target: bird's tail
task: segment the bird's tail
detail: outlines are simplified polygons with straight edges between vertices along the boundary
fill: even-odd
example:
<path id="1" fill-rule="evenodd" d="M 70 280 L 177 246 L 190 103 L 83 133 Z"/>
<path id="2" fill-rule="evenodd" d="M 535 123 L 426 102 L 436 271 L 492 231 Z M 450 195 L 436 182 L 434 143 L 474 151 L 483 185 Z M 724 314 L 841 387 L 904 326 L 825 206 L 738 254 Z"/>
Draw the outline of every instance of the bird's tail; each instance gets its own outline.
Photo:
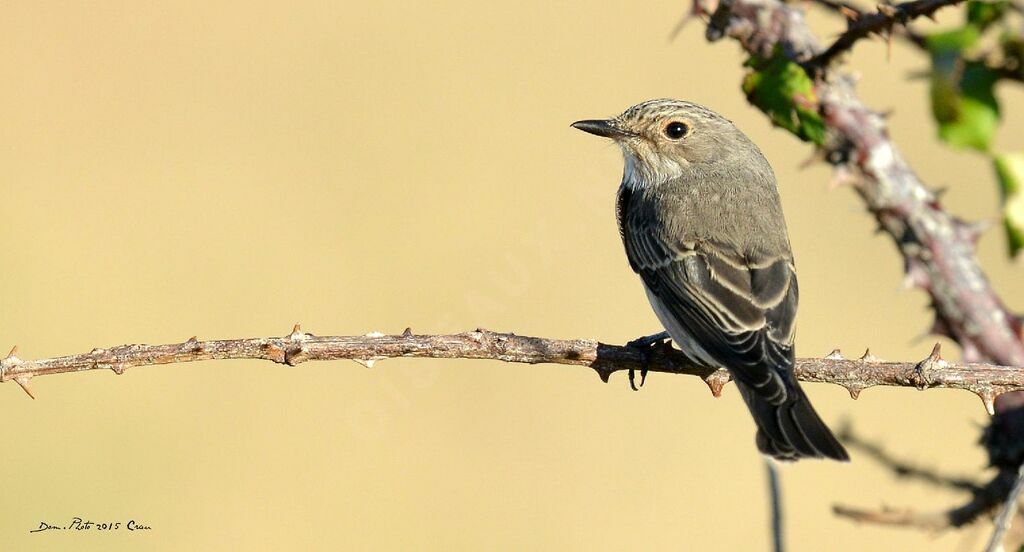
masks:
<path id="1" fill-rule="evenodd" d="M 740 392 L 748 406 L 758 427 L 756 439 L 758 449 L 763 453 L 779 460 L 794 461 L 803 458 L 828 458 L 840 461 L 849 461 L 848 454 L 813 408 L 808 398 L 794 378 L 786 385 L 787 399 L 779 404 L 774 404 L 745 385 L 738 384 Z"/>

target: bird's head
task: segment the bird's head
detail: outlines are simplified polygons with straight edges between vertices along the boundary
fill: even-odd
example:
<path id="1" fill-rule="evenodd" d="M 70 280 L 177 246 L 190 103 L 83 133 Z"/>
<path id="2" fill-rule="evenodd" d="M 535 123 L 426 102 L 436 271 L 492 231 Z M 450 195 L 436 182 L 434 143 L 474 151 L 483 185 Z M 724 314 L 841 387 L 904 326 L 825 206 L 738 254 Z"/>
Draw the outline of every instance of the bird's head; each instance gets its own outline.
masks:
<path id="1" fill-rule="evenodd" d="M 645 102 L 631 107 L 618 116 L 608 119 L 584 120 L 573 123 L 573 127 L 592 134 L 613 139 L 622 149 L 626 164 L 626 181 L 637 186 L 657 184 L 680 176 L 696 166 L 735 159 L 736 154 L 747 155 L 751 150 L 760 156 L 755 146 L 728 120 L 714 112 L 697 104 L 678 100 L 660 99 Z"/>

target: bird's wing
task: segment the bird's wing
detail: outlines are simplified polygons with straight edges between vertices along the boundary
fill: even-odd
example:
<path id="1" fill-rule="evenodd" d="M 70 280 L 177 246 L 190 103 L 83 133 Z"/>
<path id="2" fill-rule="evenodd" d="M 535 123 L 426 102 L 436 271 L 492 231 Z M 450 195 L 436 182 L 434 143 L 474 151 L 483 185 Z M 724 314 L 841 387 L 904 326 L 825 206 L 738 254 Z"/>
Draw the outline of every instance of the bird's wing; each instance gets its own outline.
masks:
<path id="1" fill-rule="evenodd" d="M 798 291 L 792 259 L 789 254 L 750 256 L 741 256 L 720 244 L 705 240 L 690 243 L 666 239 L 650 221 L 620 219 L 623 240 L 631 266 L 674 318 L 706 352 L 728 369 L 736 379 L 774 405 L 786 400 L 788 372 L 793 365 L 793 340 Z"/>

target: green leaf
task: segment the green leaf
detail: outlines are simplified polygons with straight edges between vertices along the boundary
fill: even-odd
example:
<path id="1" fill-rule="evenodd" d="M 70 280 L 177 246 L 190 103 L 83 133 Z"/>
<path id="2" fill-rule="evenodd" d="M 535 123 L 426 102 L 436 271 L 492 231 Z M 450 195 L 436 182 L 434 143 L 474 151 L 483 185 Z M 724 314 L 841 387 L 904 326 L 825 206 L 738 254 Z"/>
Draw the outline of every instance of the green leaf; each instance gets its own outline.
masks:
<path id="1" fill-rule="evenodd" d="M 799 64 L 795 63 L 777 49 L 769 59 L 749 59 L 746 65 L 752 69 L 746 76 L 742 84 L 742 88 L 750 102 L 769 116 L 773 123 L 788 130 L 801 139 L 822 145 L 825 138 L 825 125 L 818 111 L 818 100 L 814 91 L 813 81 Z"/>
<path id="2" fill-rule="evenodd" d="M 1009 0 L 986 1 L 978 0 L 969 0 L 967 3 L 967 21 L 972 24 L 983 30 L 993 23 L 1001 19 L 1010 6 Z"/>
<path id="3" fill-rule="evenodd" d="M 1024 247 L 1024 152 L 998 155 L 994 159 L 994 164 L 1000 186 L 1003 210 L 1003 221 L 1007 236 L 1010 256 L 1015 257 Z"/>
<path id="4" fill-rule="evenodd" d="M 974 25 L 966 25 L 964 27 L 934 34 L 928 36 L 926 40 L 927 47 L 933 54 L 941 52 L 945 52 L 960 53 L 975 44 L 980 37 L 980 29 Z"/>
<path id="5" fill-rule="evenodd" d="M 939 125 L 938 131 L 940 139 L 955 147 L 970 148 L 985 152 L 989 151 L 990 145 L 1000 120 L 999 106 L 992 90 L 999 76 L 981 62 L 965 62 L 961 58 L 949 56 L 945 51 L 933 55 L 933 67 L 931 83 L 931 96 L 933 116 Z"/>

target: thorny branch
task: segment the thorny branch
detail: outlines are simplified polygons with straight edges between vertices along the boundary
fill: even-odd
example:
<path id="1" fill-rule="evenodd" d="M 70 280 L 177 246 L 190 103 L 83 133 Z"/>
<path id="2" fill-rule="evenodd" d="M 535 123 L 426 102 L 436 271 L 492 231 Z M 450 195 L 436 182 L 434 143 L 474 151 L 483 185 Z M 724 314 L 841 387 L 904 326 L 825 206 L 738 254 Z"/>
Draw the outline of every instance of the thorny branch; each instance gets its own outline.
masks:
<path id="1" fill-rule="evenodd" d="M 16 356 L 16 350 L 0 361 L 0 382 L 14 380 L 32 396 L 30 379 L 45 375 L 107 369 L 119 374 L 132 367 L 208 360 L 233 359 L 267 360 L 292 366 L 308 361 L 350 359 L 368 367 L 383 359 L 401 357 L 487 359 L 530 364 L 548 363 L 591 367 L 605 381 L 616 371 L 633 370 L 694 375 L 703 379 L 716 397 L 730 378 L 726 370 L 696 365 L 668 343 L 646 349 L 605 344 L 590 340 L 560 340 L 493 332 L 481 329 L 453 335 L 415 335 L 409 330 L 399 335 L 370 334 L 359 336 L 317 336 L 304 332 L 297 324 L 289 336 L 202 341 L 194 337 L 181 343 L 160 345 L 124 345 L 105 349 L 97 348 L 88 353 L 37 360 L 24 360 Z M 957 364 L 943 360 L 937 343 L 930 355 L 919 362 L 896 362 L 884 361 L 867 352 L 860 359 L 846 359 L 837 350 L 822 358 L 800 358 L 794 372 L 802 381 L 838 384 L 846 388 L 855 399 L 864 388 L 876 386 L 964 389 L 978 394 L 991 412 L 993 398 L 1000 393 L 1024 388 L 1024 369 L 977 364 Z"/>
<path id="2" fill-rule="evenodd" d="M 910 44 L 921 50 L 928 51 L 929 49 L 926 35 L 917 32 L 909 26 L 910 20 L 915 18 L 908 18 L 908 20 L 894 23 L 890 25 L 883 31 L 872 31 L 858 38 L 866 38 L 873 32 L 884 35 L 887 40 L 894 36 L 904 39 Z M 814 4 L 841 15 L 846 18 L 848 26 L 852 28 L 855 22 L 859 21 L 869 14 L 854 4 L 841 0 L 811 0 Z M 1024 82 L 1024 69 L 1015 57 L 1009 59 L 1005 57 L 986 60 L 986 65 L 1001 78 L 1013 81 Z M 1010 2 L 1010 8 L 1019 13 L 1024 13 L 1024 4 Z M 878 7 L 879 13 L 888 13 L 893 7 L 887 3 Z M 923 14 L 927 17 L 931 18 L 933 14 Z M 808 67 L 813 71 L 819 68 Z M 982 58 L 989 57 L 983 54 Z M 851 44 L 848 49 L 853 49 Z"/>
<path id="3" fill-rule="evenodd" d="M 847 12 L 848 29 L 826 49 L 803 63 L 809 74 L 816 74 L 826 70 L 839 55 L 851 49 L 857 41 L 870 35 L 888 32 L 896 25 L 905 25 L 910 21 L 921 16 L 930 17 L 939 9 L 946 6 L 957 4 L 965 0 L 917 0 L 896 5 L 888 4 L 878 4 L 876 13 L 854 12 Z M 852 10 L 851 6 L 839 4 L 847 10 Z"/>
<path id="4" fill-rule="evenodd" d="M 727 36 L 736 40 L 748 54 L 764 59 L 779 51 L 814 77 L 813 104 L 826 126 L 826 139 L 820 155 L 833 165 L 836 182 L 850 182 L 879 224 L 879 230 L 890 236 L 903 257 L 906 271 L 905 284 L 927 291 L 936 317 L 931 332 L 951 337 L 961 346 L 967 362 L 987 361 L 1009 366 L 1024 366 L 1024 332 L 1021 319 L 1006 308 L 984 275 L 975 256 L 975 243 L 984 227 L 962 221 L 944 209 L 936 192 L 925 186 L 890 139 L 884 117 L 863 104 L 854 92 L 854 80 L 833 70 L 829 62 L 863 36 L 908 21 L 907 6 L 914 6 L 920 16 L 954 0 L 922 0 L 901 5 L 897 11 L 882 7 L 877 14 L 859 15 L 846 34 L 827 49 L 821 48 L 800 7 L 773 0 L 694 0 L 697 13 L 711 13 L 705 35 L 711 42 Z M 1024 454 L 1024 415 L 1024 393 L 1006 393 L 995 401 L 996 416 L 987 433 L 985 442 L 992 465 L 1000 470 L 995 478 L 975 492 L 969 504 L 937 514 L 919 515 L 907 510 L 887 510 L 881 513 L 839 508 L 836 513 L 856 519 L 921 527 L 960 526 L 1000 503 L 1011 490 Z M 841 0 L 832 1 L 842 11 Z"/>

